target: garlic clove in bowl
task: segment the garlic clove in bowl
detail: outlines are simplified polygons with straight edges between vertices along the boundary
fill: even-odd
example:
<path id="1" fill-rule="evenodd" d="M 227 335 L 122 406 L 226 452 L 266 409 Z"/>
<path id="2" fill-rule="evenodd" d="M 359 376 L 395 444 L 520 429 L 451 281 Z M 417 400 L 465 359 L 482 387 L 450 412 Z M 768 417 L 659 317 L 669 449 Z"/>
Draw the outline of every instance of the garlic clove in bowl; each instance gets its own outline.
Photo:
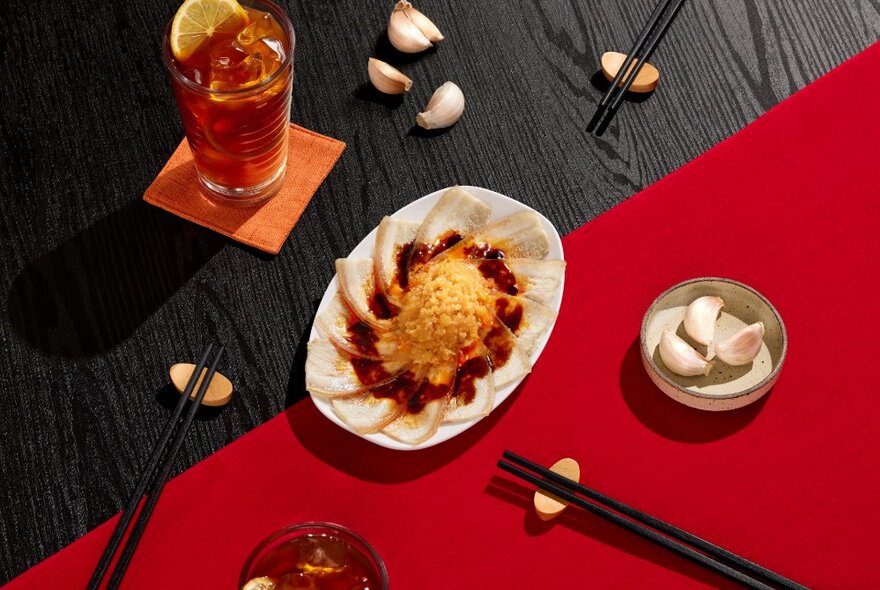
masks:
<path id="1" fill-rule="evenodd" d="M 732 410 L 756 402 L 769 392 L 781 373 L 787 354 L 787 339 L 785 326 L 780 315 L 767 298 L 749 286 L 727 278 L 715 277 L 701 277 L 688 280 L 671 287 L 657 297 L 643 316 L 639 340 L 640 358 L 649 378 L 662 392 L 678 402 L 697 409 L 712 411 Z M 691 343 L 691 339 L 684 334 L 683 322 L 687 308 L 696 298 L 709 295 L 723 298 L 725 306 L 715 325 L 715 337 L 716 347 L 747 326 L 759 322 L 764 323 L 765 333 L 757 357 L 748 364 L 736 366 L 723 362 L 716 356 L 717 363 L 709 375 L 681 376 L 671 371 L 660 356 L 659 343 L 667 326 L 677 330 L 677 334 Z"/>
<path id="2" fill-rule="evenodd" d="M 667 327 L 662 334 L 659 345 L 659 355 L 669 370 L 680 376 L 686 376 L 709 375 L 716 362 L 708 360 L 700 354 L 684 340 L 676 334 L 672 328 Z"/>
<path id="3" fill-rule="evenodd" d="M 765 331 L 764 323 L 759 321 L 743 328 L 735 334 L 723 341 L 718 343 L 715 351 L 718 359 L 731 366 L 741 366 L 752 362 L 760 351 Z"/>
<path id="4" fill-rule="evenodd" d="M 694 341 L 709 347 L 709 357 L 712 353 L 712 347 L 716 326 L 716 321 L 724 305 L 723 298 L 716 296 L 702 296 L 691 302 L 686 311 L 684 321 L 684 326 L 687 333 Z"/>

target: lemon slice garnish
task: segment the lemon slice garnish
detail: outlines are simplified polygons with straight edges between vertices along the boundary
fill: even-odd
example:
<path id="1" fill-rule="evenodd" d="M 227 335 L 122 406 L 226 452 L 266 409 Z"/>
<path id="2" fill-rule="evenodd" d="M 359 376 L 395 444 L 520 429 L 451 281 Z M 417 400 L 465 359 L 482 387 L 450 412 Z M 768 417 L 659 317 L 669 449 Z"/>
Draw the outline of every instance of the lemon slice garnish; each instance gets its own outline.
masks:
<path id="1" fill-rule="evenodd" d="M 217 35 L 233 36 L 248 24 L 247 12 L 234 0 L 186 0 L 177 11 L 172 22 L 169 41 L 173 56 L 180 61 L 185 61 L 190 57 L 209 39 Z"/>

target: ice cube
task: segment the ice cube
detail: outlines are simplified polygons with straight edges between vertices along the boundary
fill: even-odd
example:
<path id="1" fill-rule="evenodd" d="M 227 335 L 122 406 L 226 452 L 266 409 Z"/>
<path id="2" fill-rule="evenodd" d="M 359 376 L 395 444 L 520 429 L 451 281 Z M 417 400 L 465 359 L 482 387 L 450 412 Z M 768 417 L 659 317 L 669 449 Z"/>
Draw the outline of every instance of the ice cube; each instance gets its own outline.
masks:
<path id="1" fill-rule="evenodd" d="M 263 69 L 262 56 L 258 53 L 251 54 L 247 52 L 234 40 L 231 39 L 214 45 L 210 51 L 210 88 L 217 90 L 227 90 L 247 87 L 259 82 L 263 76 Z"/>
<path id="2" fill-rule="evenodd" d="M 321 537 L 308 538 L 308 543 L 302 543 L 299 558 L 300 563 L 299 567 L 302 571 L 317 570 L 337 570 L 345 567 L 346 561 L 346 550 L 344 545 L 334 539 L 328 539 Z"/>
<path id="3" fill-rule="evenodd" d="M 284 48 L 282 43 L 276 39 L 272 38 L 264 38 L 257 41 L 250 46 L 248 50 L 252 56 L 259 56 L 262 64 L 262 76 L 264 79 L 275 73 L 282 65 L 284 58 Z"/>
<path id="4" fill-rule="evenodd" d="M 263 78 L 269 77 L 279 69 L 285 58 L 285 44 L 280 40 L 284 33 L 270 14 L 265 13 L 239 32 L 236 39 L 238 44 L 243 50 L 252 55 L 259 55 L 262 60 L 263 68 L 262 74 Z"/>
<path id="5" fill-rule="evenodd" d="M 265 37 L 274 36 L 276 27 L 270 15 L 267 12 L 239 32 L 237 36 L 237 41 L 242 47 L 246 49 L 254 43 Z"/>

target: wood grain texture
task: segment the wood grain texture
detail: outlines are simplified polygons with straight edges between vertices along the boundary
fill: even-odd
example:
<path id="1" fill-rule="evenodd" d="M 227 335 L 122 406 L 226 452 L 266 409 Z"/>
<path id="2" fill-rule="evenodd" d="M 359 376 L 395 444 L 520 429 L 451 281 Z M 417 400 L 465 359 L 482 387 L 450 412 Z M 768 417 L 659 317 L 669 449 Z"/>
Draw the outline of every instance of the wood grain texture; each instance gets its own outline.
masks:
<path id="1" fill-rule="evenodd" d="M 385 215 L 418 197 L 453 183 L 481 185 L 515 197 L 545 213 L 564 233 L 574 229 L 727 137 L 801 87 L 876 40 L 880 31 L 880 1 L 809 0 L 689 2 L 652 60 L 664 74 L 657 92 L 641 102 L 626 104 L 602 139 L 583 131 L 604 85 L 597 59 L 606 50 L 625 51 L 653 6 L 653 0 L 528 0 L 484 2 L 425 0 L 418 6 L 448 35 L 440 47 L 418 57 L 391 51 L 383 28 L 391 3 L 354 0 L 285 2 L 297 30 L 293 121 L 347 142 L 349 146 L 277 257 L 264 256 L 141 203 L 140 196 L 181 139 L 182 129 L 159 55 L 160 34 L 179 1 L 113 2 L 84 1 L 4 4 L 0 24 L 0 116 L 0 401 L 0 583 L 63 547 L 121 509 L 174 401 L 166 378 L 168 365 L 192 360 L 209 338 L 225 343 L 228 355 L 221 367 L 239 392 L 227 408 L 204 416 L 193 428 L 175 471 L 182 471 L 303 397 L 304 341 L 318 300 L 333 273 L 333 258 L 344 255 Z M 464 118 L 446 133 L 414 131 L 414 117 L 437 86 L 449 78 L 461 86 L 468 100 Z M 402 100 L 381 98 L 366 85 L 366 58 L 372 54 L 401 67 L 414 81 L 413 91 Z"/>

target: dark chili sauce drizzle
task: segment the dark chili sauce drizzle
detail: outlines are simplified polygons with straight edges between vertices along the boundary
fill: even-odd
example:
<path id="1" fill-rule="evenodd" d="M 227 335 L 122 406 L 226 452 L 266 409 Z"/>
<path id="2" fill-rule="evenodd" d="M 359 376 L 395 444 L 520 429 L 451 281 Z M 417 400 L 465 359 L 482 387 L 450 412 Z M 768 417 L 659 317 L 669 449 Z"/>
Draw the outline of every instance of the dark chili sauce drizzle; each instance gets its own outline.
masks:
<path id="1" fill-rule="evenodd" d="M 358 320 L 348 326 L 346 340 L 360 353 L 366 356 L 374 357 L 378 356 L 378 351 L 376 345 L 379 339 L 372 327 L 365 323 Z"/>
<path id="2" fill-rule="evenodd" d="M 504 261 L 505 253 L 502 249 L 493 247 L 486 243 L 473 243 L 463 247 L 463 252 L 466 258 L 482 260 L 478 265 L 478 269 L 483 277 L 493 282 L 496 289 L 509 295 L 516 295 L 518 291 L 517 282 L 513 272 Z"/>
<path id="3" fill-rule="evenodd" d="M 498 318 L 511 332 L 516 333 L 521 325 L 523 314 L 523 306 L 519 302 L 501 297 L 495 300 L 495 313 Z"/>
<path id="4" fill-rule="evenodd" d="M 417 375 L 411 370 L 407 370 L 390 382 L 379 386 L 371 391 L 374 397 L 379 398 L 390 398 L 395 400 L 400 404 L 406 404 L 411 397 L 418 391 L 424 380 L 423 378 Z"/>
<path id="5" fill-rule="evenodd" d="M 476 394 L 476 388 L 475 381 L 488 375 L 491 366 L 489 358 L 481 355 L 470 358 L 459 365 L 456 374 L 455 383 L 453 389 L 453 396 L 460 398 L 464 405 L 470 404 L 474 399 Z"/>
<path id="6" fill-rule="evenodd" d="M 361 383 L 368 386 L 390 379 L 393 376 L 385 368 L 382 361 L 366 359 L 357 357 L 351 357 L 350 362 L 354 370 L 356 375 Z"/>
<path id="7" fill-rule="evenodd" d="M 513 342 L 509 332 L 502 324 L 496 324 L 486 335 L 482 340 L 489 352 L 489 360 L 493 371 L 505 365 L 511 356 L 513 348 Z"/>
<path id="8" fill-rule="evenodd" d="M 448 382 L 432 383 L 429 379 L 425 379 L 416 392 L 406 402 L 406 412 L 413 414 L 419 414 L 429 402 L 444 398 L 452 389 L 454 382 Z"/>
<path id="9" fill-rule="evenodd" d="M 433 244 L 421 244 L 414 248 L 414 242 L 405 243 L 397 253 L 397 273 L 396 280 L 402 290 L 407 290 L 409 286 L 409 269 L 417 265 L 423 265 L 439 254 L 458 244 L 464 238 L 458 233 L 451 230 L 440 236 Z"/>
<path id="10" fill-rule="evenodd" d="M 376 290 L 370 298 L 369 303 L 369 308 L 374 315 L 379 319 L 390 319 L 398 315 L 400 308 L 394 304 L 390 302 L 386 295 Z"/>
<path id="11" fill-rule="evenodd" d="M 499 260 L 504 258 L 505 254 L 503 250 L 495 248 L 486 243 L 473 243 L 464 247 L 463 252 L 466 258 L 471 259 L 478 259 Z"/>
<path id="12" fill-rule="evenodd" d="M 509 295 L 518 295 L 518 290 L 516 278 L 511 270 L 503 260 L 499 259 L 489 259 L 479 262 L 478 269 L 483 277 L 492 281 L 498 290 Z"/>
<path id="13" fill-rule="evenodd" d="M 513 347 L 509 332 L 515 332 L 520 326 L 523 310 L 521 305 L 500 297 L 495 304 L 496 314 L 503 325 L 495 325 L 482 340 L 489 354 L 466 357 L 459 362 L 452 382 L 432 383 L 428 378 L 420 378 L 411 369 L 372 389 L 371 393 L 378 398 L 391 398 L 404 405 L 407 413 L 419 414 L 429 402 L 449 395 L 459 397 L 465 405 L 473 401 L 476 394 L 476 380 L 501 367 L 509 360 Z M 504 251 L 484 243 L 475 243 L 463 247 L 464 258 L 481 260 L 477 268 L 483 277 L 493 282 L 498 290 L 509 295 L 516 295 L 518 291 L 514 274 L 504 261 Z M 414 242 L 405 243 L 398 251 L 396 258 L 397 273 L 395 279 L 402 290 L 409 290 L 409 267 L 423 264 L 462 241 L 461 234 L 450 231 L 432 244 L 423 244 L 414 249 Z M 372 327 L 358 320 L 348 327 L 348 341 L 363 355 L 378 356 L 376 345 L 378 336 Z M 370 385 L 390 379 L 392 375 L 384 368 L 382 361 L 352 357 L 351 362 L 357 376 L 364 385 Z M 371 311 L 380 319 L 391 319 L 401 311 L 377 287 L 369 302 Z"/>

